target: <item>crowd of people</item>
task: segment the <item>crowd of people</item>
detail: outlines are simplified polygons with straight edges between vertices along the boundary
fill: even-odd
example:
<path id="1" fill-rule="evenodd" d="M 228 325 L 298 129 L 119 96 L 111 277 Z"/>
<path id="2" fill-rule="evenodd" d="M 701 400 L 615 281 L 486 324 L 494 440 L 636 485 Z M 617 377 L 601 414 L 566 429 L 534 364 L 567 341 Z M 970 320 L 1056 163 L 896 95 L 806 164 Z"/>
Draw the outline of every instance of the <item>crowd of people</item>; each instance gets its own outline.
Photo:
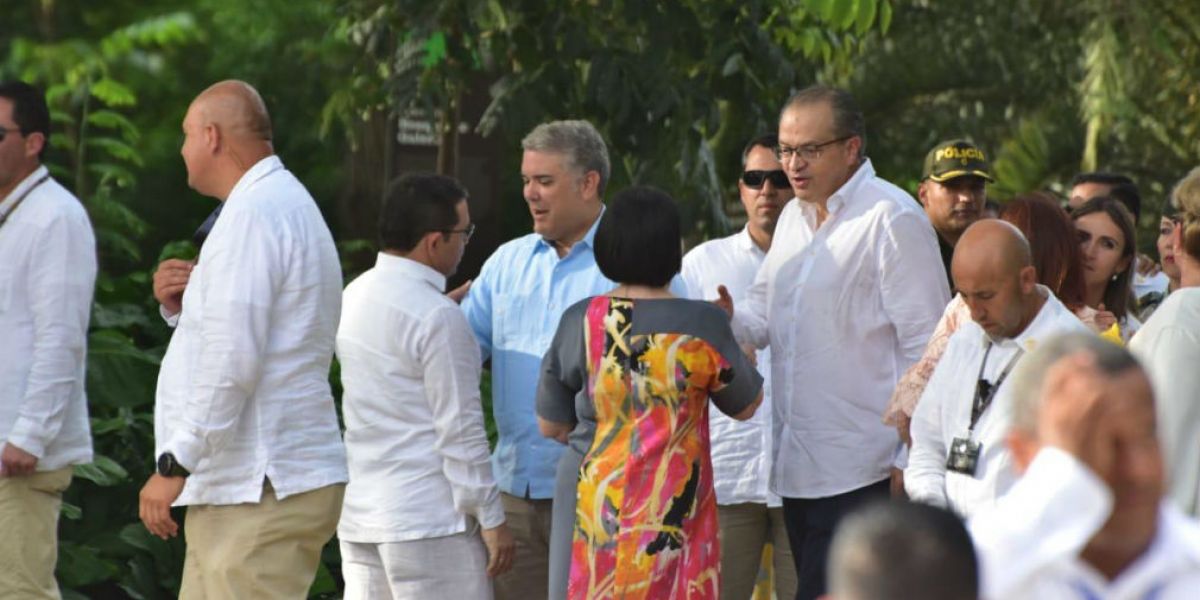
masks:
<path id="1" fill-rule="evenodd" d="M 1035 190 L 996 206 L 985 197 L 993 176 L 986 152 L 965 138 L 939 143 L 927 155 L 916 199 L 876 174 L 868 157 L 865 120 L 849 92 L 824 86 L 802 88 L 782 105 L 777 131 L 748 141 L 737 186 L 747 219 L 743 230 L 683 252 L 680 215 L 672 197 L 653 187 L 627 187 L 604 202 L 610 178 L 609 148 L 592 124 L 578 120 L 544 122 L 522 139 L 521 180 L 534 231 L 500 246 L 468 285 L 446 291 L 474 229 L 464 187 L 449 176 L 408 173 L 390 184 L 381 205 L 376 263 L 345 287 L 332 235 L 311 196 L 273 152 L 270 114 L 254 87 L 232 79 L 209 86 L 187 108 L 181 153 L 191 188 L 220 202 L 197 231 L 198 259 L 163 261 L 153 276 L 153 293 L 173 334 L 162 362 L 155 400 L 155 471 L 139 493 L 139 517 L 154 536 L 186 538 L 182 598 L 305 598 L 323 547 L 337 533 L 347 599 L 751 598 L 767 553 L 775 596 L 780 599 L 1193 598 L 1200 590 L 1200 185 L 1200 167 L 1180 179 L 1161 218 L 1157 259 L 1137 253 L 1136 226 L 1143 208 L 1137 186 L 1125 176 L 1091 172 L 1075 178 L 1069 200 Z M 0 331 L 9 341 L 0 373 L 0 531 L 16 542 L 0 545 L 0 597 L 56 598 L 56 519 L 74 466 L 92 460 L 84 377 L 88 320 L 97 268 L 95 237 L 83 206 L 40 163 L 51 129 L 44 95 L 26 83 L 0 83 Z M 490 368 L 497 444 L 489 451 L 479 384 L 483 368 Z M 335 354 L 341 365 L 343 431 L 327 377 Z M 182 528 L 170 510 L 187 506 Z"/>

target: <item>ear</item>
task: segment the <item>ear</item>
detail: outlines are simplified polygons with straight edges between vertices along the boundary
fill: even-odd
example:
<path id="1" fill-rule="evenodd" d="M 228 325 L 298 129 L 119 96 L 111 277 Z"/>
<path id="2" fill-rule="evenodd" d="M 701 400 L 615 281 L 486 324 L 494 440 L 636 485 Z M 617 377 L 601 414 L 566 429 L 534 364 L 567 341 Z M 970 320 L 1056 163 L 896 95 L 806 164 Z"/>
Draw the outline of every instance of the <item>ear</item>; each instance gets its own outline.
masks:
<path id="1" fill-rule="evenodd" d="M 1178 223 L 1173 228 L 1171 235 L 1171 239 L 1172 253 L 1177 257 L 1184 255 L 1185 251 L 1183 245 L 1183 231 L 1185 227 L 1185 223 Z"/>
<path id="2" fill-rule="evenodd" d="M 34 132 L 25 137 L 25 151 L 26 157 L 36 157 L 41 153 L 45 146 L 46 139 L 44 134 L 41 132 Z"/>
<path id="3" fill-rule="evenodd" d="M 1009 432 L 1005 439 L 1006 446 L 1008 447 L 1014 459 L 1014 467 L 1018 474 L 1023 474 L 1035 457 L 1041 446 L 1030 434 L 1015 430 Z"/>
<path id="4" fill-rule="evenodd" d="M 862 138 L 859 136 L 855 136 L 847 140 L 845 147 L 847 152 L 846 161 L 847 159 L 847 164 L 853 166 L 859 162 L 859 156 L 862 145 Z"/>
<path id="5" fill-rule="evenodd" d="M 1024 266 L 1019 272 L 1019 280 L 1021 285 L 1021 289 L 1024 294 L 1031 294 L 1036 288 L 1038 282 L 1036 268 L 1032 266 Z"/>
<path id="6" fill-rule="evenodd" d="M 221 132 L 216 124 L 210 123 L 203 126 L 202 133 L 205 146 L 211 153 L 216 154 L 220 148 L 222 140 Z"/>
<path id="7" fill-rule="evenodd" d="M 592 170 L 586 172 L 580 181 L 582 196 L 587 197 L 595 196 L 599 198 L 599 190 L 600 174 L 596 171 Z"/>
<path id="8" fill-rule="evenodd" d="M 1130 268 L 1134 257 L 1137 254 L 1135 249 L 1134 255 L 1123 257 L 1117 269 L 1116 273 L 1121 274 Z"/>
<path id="9" fill-rule="evenodd" d="M 929 184 L 929 180 L 925 179 L 927 180 L 922 180 L 918 187 L 917 192 L 917 196 L 919 203 L 923 206 L 927 206 L 926 196 L 928 192 L 927 193 L 927 189 Z"/>

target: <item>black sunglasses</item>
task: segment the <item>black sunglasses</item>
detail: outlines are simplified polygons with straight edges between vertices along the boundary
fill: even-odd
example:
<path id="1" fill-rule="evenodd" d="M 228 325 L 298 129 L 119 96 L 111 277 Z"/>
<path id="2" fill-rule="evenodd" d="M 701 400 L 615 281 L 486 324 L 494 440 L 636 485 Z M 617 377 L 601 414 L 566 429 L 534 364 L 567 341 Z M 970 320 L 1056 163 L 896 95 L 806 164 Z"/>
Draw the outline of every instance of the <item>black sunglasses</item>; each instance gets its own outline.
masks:
<path id="1" fill-rule="evenodd" d="M 775 189 L 785 189 L 789 187 L 789 181 L 786 173 L 782 170 L 751 170 L 743 172 L 740 180 L 748 187 L 755 189 L 760 189 L 765 181 L 769 180 Z"/>

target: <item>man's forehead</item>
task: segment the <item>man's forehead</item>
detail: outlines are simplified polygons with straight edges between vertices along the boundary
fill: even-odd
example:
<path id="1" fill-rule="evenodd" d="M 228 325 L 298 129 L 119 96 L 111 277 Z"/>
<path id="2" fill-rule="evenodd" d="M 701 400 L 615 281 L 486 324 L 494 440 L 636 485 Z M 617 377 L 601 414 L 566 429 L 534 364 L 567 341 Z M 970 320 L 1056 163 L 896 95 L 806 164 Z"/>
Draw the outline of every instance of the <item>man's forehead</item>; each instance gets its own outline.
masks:
<path id="1" fill-rule="evenodd" d="M 16 125 L 13 119 L 13 110 L 14 106 L 10 98 L 0 97 L 0 125 L 4 126 L 15 127 Z"/>
<path id="2" fill-rule="evenodd" d="M 522 174 L 527 176 L 550 175 L 559 174 L 566 170 L 567 162 L 567 156 L 561 153 L 532 150 L 524 150 L 521 168 Z"/>
<path id="3" fill-rule="evenodd" d="M 774 149 L 763 146 L 754 146 L 747 155 L 746 162 L 746 170 L 771 170 L 780 169 L 781 165 L 775 155 Z"/>

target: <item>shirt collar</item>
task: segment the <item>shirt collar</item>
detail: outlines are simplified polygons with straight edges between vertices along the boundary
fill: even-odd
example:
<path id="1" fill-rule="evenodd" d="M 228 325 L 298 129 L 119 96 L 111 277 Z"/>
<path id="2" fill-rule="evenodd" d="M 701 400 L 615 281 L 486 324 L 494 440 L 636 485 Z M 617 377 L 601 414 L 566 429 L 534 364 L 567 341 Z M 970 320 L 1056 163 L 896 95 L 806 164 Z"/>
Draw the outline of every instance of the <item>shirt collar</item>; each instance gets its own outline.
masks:
<path id="1" fill-rule="evenodd" d="M 574 252 L 575 248 L 581 244 L 590 249 L 594 246 L 594 238 L 600 221 L 606 209 L 605 205 L 601 203 L 601 210 L 583 238 L 572 247 L 568 254 Z M 553 249 L 553 243 L 539 236 L 537 242 L 537 247 L 539 250 L 546 249 Z"/>
<path id="2" fill-rule="evenodd" d="M 227 201 L 233 198 L 244 191 L 258 181 L 275 171 L 284 168 L 281 159 L 276 155 L 271 155 L 262 159 L 245 172 L 232 189 L 226 200 Z"/>
<path id="3" fill-rule="evenodd" d="M 0 214 L 5 214 L 11 207 L 11 205 L 44 176 L 48 174 L 47 166 L 41 165 L 17 185 L 0 203 Z"/>
<path id="4" fill-rule="evenodd" d="M 737 245 L 739 250 L 747 251 L 761 255 L 765 255 L 765 252 L 756 244 L 749 231 L 748 225 L 745 225 L 737 238 Z"/>
<path id="5" fill-rule="evenodd" d="M 875 176 L 875 172 L 869 158 L 864 158 L 862 162 L 851 177 L 826 200 L 826 209 L 829 215 L 835 215 L 858 196 L 858 190 L 866 180 Z M 806 202 L 799 202 L 800 206 L 806 213 L 815 211 L 816 207 Z"/>
<path id="6" fill-rule="evenodd" d="M 440 293 L 444 292 L 447 278 L 442 274 L 429 266 L 411 259 L 382 252 L 378 252 L 375 268 L 385 271 L 395 273 L 400 276 L 426 282 Z"/>

